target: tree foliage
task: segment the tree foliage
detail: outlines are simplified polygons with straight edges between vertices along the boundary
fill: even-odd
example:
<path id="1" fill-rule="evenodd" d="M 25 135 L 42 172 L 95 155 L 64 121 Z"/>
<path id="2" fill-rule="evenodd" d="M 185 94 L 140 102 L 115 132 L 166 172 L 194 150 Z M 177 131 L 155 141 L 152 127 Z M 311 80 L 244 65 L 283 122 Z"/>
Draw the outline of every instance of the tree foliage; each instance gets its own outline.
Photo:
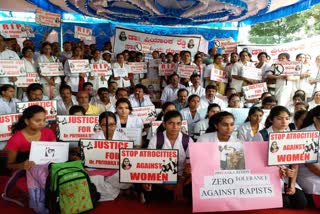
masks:
<path id="1" fill-rule="evenodd" d="M 320 30 L 320 5 L 317 5 L 309 10 L 294 14 L 290 16 L 278 19 L 273 21 L 262 23 L 257 24 L 252 26 L 249 35 L 249 41 L 253 43 L 260 44 L 278 44 L 292 41 L 300 39 L 297 33 L 303 31 L 306 35 L 310 36 L 314 35 L 319 34 Z M 309 21 L 313 19 L 313 23 Z"/>

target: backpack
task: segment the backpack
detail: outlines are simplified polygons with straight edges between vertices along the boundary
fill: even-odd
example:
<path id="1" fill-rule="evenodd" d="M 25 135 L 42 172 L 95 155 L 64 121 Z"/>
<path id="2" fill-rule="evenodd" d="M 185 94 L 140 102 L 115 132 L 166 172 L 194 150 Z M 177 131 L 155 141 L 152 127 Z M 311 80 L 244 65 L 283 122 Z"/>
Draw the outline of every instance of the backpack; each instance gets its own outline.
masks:
<path id="1" fill-rule="evenodd" d="M 100 196 L 95 186 L 91 181 L 87 173 L 86 173 L 80 160 L 70 162 L 62 163 L 53 163 L 49 165 L 49 174 L 47 178 L 46 185 L 46 206 L 49 210 L 50 213 L 58 214 L 61 213 L 81 213 L 92 209 L 96 206 Z"/>
<path id="2" fill-rule="evenodd" d="M 269 141 L 269 134 L 267 130 L 268 129 L 263 128 L 265 129 L 260 130 L 259 132 L 261 135 L 264 141 Z"/>
<path id="3" fill-rule="evenodd" d="M 162 148 L 164 144 L 164 136 L 163 132 L 158 132 L 157 135 L 157 140 L 156 149 L 162 149 Z M 183 134 L 182 139 L 182 144 L 185 152 L 186 152 L 188 147 L 189 141 L 189 136 L 183 133 L 181 134 Z"/>

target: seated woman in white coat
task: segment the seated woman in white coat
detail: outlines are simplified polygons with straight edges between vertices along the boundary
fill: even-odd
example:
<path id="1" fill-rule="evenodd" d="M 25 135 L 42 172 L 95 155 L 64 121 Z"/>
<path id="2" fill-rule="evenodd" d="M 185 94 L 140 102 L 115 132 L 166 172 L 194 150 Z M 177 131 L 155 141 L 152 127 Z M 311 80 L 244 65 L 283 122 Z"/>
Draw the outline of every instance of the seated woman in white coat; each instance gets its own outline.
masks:
<path id="1" fill-rule="evenodd" d="M 100 201 L 104 201 L 113 200 L 117 197 L 122 189 L 126 189 L 130 188 L 131 184 L 119 183 L 119 170 L 105 170 L 107 169 L 101 170 L 95 169 L 93 170 L 87 169 L 90 176 L 91 181 L 96 185 L 98 191 L 101 195 Z M 102 130 L 94 134 L 93 139 L 102 139 L 113 140 L 126 141 L 130 140 L 124 135 L 116 130 L 116 117 L 114 113 L 106 111 L 100 114 L 99 119 L 99 123 Z"/>
<path id="2" fill-rule="evenodd" d="M 258 133 L 257 132 L 264 128 L 264 125 L 262 124 L 261 123 L 263 115 L 263 113 L 264 113 L 262 109 L 258 107 L 251 107 L 249 111 L 248 116 L 244 124 L 241 125 L 238 129 L 238 138 L 242 141 L 252 141 L 254 136 Z"/>
<path id="3" fill-rule="evenodd" d="M 205 133 L 209 125 L 209 120 L 212 116 L 221 111 L 221 107 L 218 104 L 214 103 L 213 104 L 209 104 L 205 118 L 196 123 L 194 127 L 194 138 L 196 139 L 201 135 Z"/>
<path id="4" fill-rule="evenodd" d="M 283 194 L 283 207 L 285 208 L 302 209 L 306 207 L 307 203 L 305 196 L 301 189 L 301 187 L 297 184 L 296 180 L 299 168 L 298 165 L 292 165 L 292 167 L 285 165 L 281 165 L 279 170 L 281 179 L 282 190 Z M 286 107 L 282 106 L 274 106 L 271 110 L 269 115 L 266 121 L 266 128 L 261 130 L 254 136 L 253 141 L 260 142 L 269 141 L 269 134 L 272 132 L 283 132 L 290 131 L 289 126 L 290 116 L 290 112 Z"/>
<path id="5" fill-rule="evenodd" d="M 300 166 L 297 180 L 306 194 L 311 194 L 316 208 L 320 208 L 320 154 L 318 150 L 318 162 L 316 163 L 301 165 Z M 306 117 L 302 126 L 304 128 L 300 131 L 313 131 L 317 130 L 320 131 L 320 106 L 317 106 L 308 113 L 307 117 Z M 315 142 L 313 145 L 315 146 Z"/>
<path id="6" fill-rule="evenodd" d="M 233 114 L 225 111 L 223 111 L 216 114 L 210 118 L 209 122 L 209 126 L 206 132 L 207 133 L 202 135 L 198 138 L 197 142 L 216 142 L 214 143 L 223 142 L 240 142 L 240 140 L 233 136 L 234 128 L 235 130 L 234 118 Z"/>
<path id="7" fill-rule="evenodd" d="M 144 125 L 144 124 L 141 118 L 132 114 L 131 115 L 132 109 L 132 107 L 130 101 L 126 98 L 119 98 L 116 103 L 116 108 L 117 128 L 139 128 L 141 129 L 141 133 L 143 133 Z M 142 144 L 140 146 L 144 143 L 141 140 Z"/>
<path id="8" fill-rule="evenodd" d="M 184 120 L 187 120 L 188 126 L 188 130 L 189 136 L 193 137 L 194 129 L 194 125 L 198 122 L 199 122 L 201 118 L 200 115 L 197 110 L 199 106 L 200 102 L 200 98 L 198 95 L 194 94 L 192 94 L 188 99 L 188 106 L 187 108 L 183 108 L 180 112 Z"/>
<path id="9" fill-rule="evenodd" d="M 130 71 L 130 67 L 125 63 L 124 55 L 121 53 L 120 53 L 116 55 L 117 61 L 112 66 L 113 72 L 113 76 L 110 78 L 114 81 L 117 82 L 119 88 L 120 87 L 130 87 L 131 84 L 128 75 Z"/>

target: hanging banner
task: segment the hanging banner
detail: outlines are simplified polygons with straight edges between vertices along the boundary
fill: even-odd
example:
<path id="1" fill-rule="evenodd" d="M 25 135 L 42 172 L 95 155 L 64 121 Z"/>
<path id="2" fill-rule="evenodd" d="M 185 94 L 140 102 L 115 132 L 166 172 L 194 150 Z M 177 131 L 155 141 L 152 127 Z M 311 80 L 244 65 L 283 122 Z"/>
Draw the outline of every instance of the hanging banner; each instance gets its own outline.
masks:
<path id="1" fill-rule="evenodd" d="M 126 49 L 127 50 L 136 50 L 139 43 L 140 42 L 151 44 L 150 52 L 157 50 L 161 53 L 180 53 L 180 51 L 185 50 L 190 51 L 193 57 L 197 52 L 200 44 L 201 36 L 189 36 L 183 35 L 175 36 L 165 35 L 165 36 L 150 34 L 128 29 L 119 27 L 116 28 L 116 33 L 114 37 L 114 53 L 119 53 Z"/>
<path id="2" fill-rule="evenodd" d="M 74 26 L 74 38 L 77 38 L 81 40 L 92 40 L 93 32 L 92 34 L 92 29 L 82 27 L 78 26 Z"/>
<path id="3" fill-rule="evenodd" d="M 61 115 L 57 115 L 57 122 L 59 130 L 58 139 L 64 141 L 79 141 L 81 137 L 82 138 L 88 139 L 92 139 L 93 135 L 98 132 L 102 130 L 99 124 L 99 117 L 97 116 L 77 116 Z"/>
<path id="4" fill-rule="evenodd" d="M 28 72 L 27 71 L 26 76 L 22 76 L 17 78 L 17 80 L 14 84 L 16 85 L 14 86 L 21 87 L 27 87 L 32 83 L 40 83 L 40 78 L 38 73 L 34 72 Z"/>
<path id="5" fill-rule="evenodd" d="M 247 210 L 262 209 L 282 207 L 282 194 L 280 182 L 279 167 L 270 167 L 266 166 L 268 145 L 264 142 L 245 142 L 241 148 L 240 143 L 197 143 L 189 145 L 190 157 L 191 157 L 193 206 L 193 212 L 211 212 L 230 211 Z"/>
<path id="6" fill-rule="evenodd" d="M 143 107 L 137 107 L 133 108 L 132 113 L 134 115 L 142 119 L 144 123 L 145 124 L 149 124 L 153 121 L 155 120 L 157 115 L 155 110 L 155 106 L 147 106 Z"/>
<path id="7" fill-rule="evenodd" d="M 22 114 L 25 109 L 31 106 L 36 105 L 42 106 L 46 111 L 46 116 L 48 121 L 54 121 L 56 120 L 57 112 L 57 101 L 55 100 L 49 100 L 47 101 L 41 101 L 23 102 L 17 102 L 16 105 L 17 109 L 17 113 L 18 113 Z"/>
<path id="8" fill-rule="evenodd" d="M 12 125 L 18 121 L 20 114 L 8 114 L 4 115 L 0 115 L 0 142 L 7 141 L 12 135 Z"/>
<path id="9" fill-rule="evenodd" d="M 143 42 L 139 41 L 140 42 L 136 42 L 135 49 L 137 51 L 143 53 L 151 53 L 152 51 L 152 43 Z"/>
<path id="10" fill-rule="evenodd" d="M 293 76 L 300 77 L 301 69 L 302 71 L 302 66 L 301 62 L 294 61 L 290 61 L 288 62 L 278 62 L 274 64 L 273 64 L 271 69 L 273 70 L 275 75 L 286 76 Z"/>
<path id="11" fill-rule="evenodd" d="M 318 163 L 319 141 L 319 131 L 314 131 L 302 132 L 290 132 L 272 133 L 271 132 L 269 136 L 268 163 L 269 166 L 278 165 L 297 164 L 314 163 Z"/>
<path id="12" fill-rule="evenodd" d="M 129 68 L 130 66 L 130 70 L 129 74 L 130 73 L 136 74 L 147 73 L 147 62 L 128 62 Z"/>
<path id="13" fill-rule="evenodd" d="M 0 76 L 5 77 L 12 77 L 25 76 L 26 74 L 24 60 L 0 60 Z"/>
<path id="14" fill-rule="evenodd" d="M 0 24 L 0 33 L 3 37 L 8 38 L 21 38 L 34 37 L 34 32 L 31 26 L 23 25 L 25 24 L 19 24 L 12 23 L 8 24 Z"/>
<path id="15" fill-rule="evenodd" d="M 179 64 L 177 70 L 177 72 L 181 78 L 190 78 L 191 75 L 195 73 L 199 73 L 199 68 L 196 66 L 191 65 L 187 65 Z"/>
<path id="16" fill-rule="evenodd" d="M 154 136 L 155 135 L 158 128 L 162 123 L 164 121 L 153 121 L 151 122 L 151 126 L 152 136 Z M 182 123 L 181 127 L 181 131 L 185 134 L 188 134 L 188 127 L 187 120 L 183 120 Z"/>
<path id="17" fill-rule="evenodd" d="M 104 63 L 102 64 L 90 64 L 91 70 L 95 75 L 100 76 L 107 76 L 107 75 L 111 76 L 112 74 L 112 70 L 108 63 Z"/>
<path id="18" fill-rule="evenodd" d="M 39 63 L 39 68 L 42 76 L 52 77 L 55 76 L 65 76 L 63 66 L 61 62 L 56 62 L 58 63 Z"/>
<path id="19" fill-rule="evenodd" d="M 53 27 L 60 27 L 61 21 L 61 15 L 59 14 L 49 12 L 38 9 L 36 11 L 35 18 L 35 22 L 38 24 Z"/>
<path id="20" fill-rule="evenodd" d="M 241 72 L 240 71 L 240 76 L 245 78 L 253 80 L 257 80 L 261 81 L 262 79 L 262 70 L 254 67 L 244 66 L 243 65 Z"/>
<path id="21" fill-rule="evenodd" d="M 141 148 L 142 144 L 142 129 L 140 128 L 117 128 L 117 131 L 121 133 L 126 136 L 129 140 L 133 141 L 135 147 L 136 146 L 140 146 Z"/>
<path id="22" fill-rule="evenodd" d="M 222 71 L 224 70 L 217 69 L 213 67 L 211 71 L 211 74 L 210 79 L 214 81 L 226 83 L 228 83 L 228 75 L 227 71 Z"/>
<path id="23" fill-rule="evenodd" d="M 73 73 L 87 73 L 91 71 L 91 70 L 90 66 L 89 61 L 88 59 L 76 60 L 69 60 L 71 59 L 67 60 L 67 61 L 69 64 L 70 72 Z"/>
<path id="24" fill-rule="evenodd" d="M 31 146 L 29 160 L 34 162 L 35 164 L 40 165 L 38 164 L 55 163 L 61 163 L 66 162 L 68 161 L 69 153 L 69 143 L 61 142 L 54 142 L 36 141 L 32 141 Z"/>
<path id="25" fill-rule="evenodd" d="M 127 141 L 100 140 L 90 139 L 81 139 L 80 144 L 81 149 L 85 166 L 88 167 L 94 168 L 115 169 L 119 169 L 120 164 L 119 163 L 119 149 L 133 149 L 133 142 Z"/>
<path id="26" fill-rule="evenodd" d="M 159 150 L 127 149 L 120 149 L 120 183 L 143 183 L 166 184 L 176 184 L 178 176 L 178 167 L 177 169 L 178 161 L 178 150 Z"/>
<path id="27" fill-rule="evenodd" d="M 243 86 L 242 89 L 244 93 L 245 98 L 246 100 L 259 99 L 263 93 L 268 92 L 268 90 L 266 82 L 262 83 L 261 83 L 245 86 Z"/>
<path id="28" fill-rule="evenodd" d="M 161 93 L 160 86 L 160 79 L 143 79 L 142 81 L 141 79 L 141 84 L 142 84 L 147 87 L 151 101 L 154 102 L 160 102 Z"/>
<path id="29" fill-rule="evenodd" d="M 174 73 L 176 72 L 177 68 L 177 64 L 173 63 L 161 63 L 163 64 L 159 64 L 158 71 L 159 69 L 159 76 L 169 76 Z"/>

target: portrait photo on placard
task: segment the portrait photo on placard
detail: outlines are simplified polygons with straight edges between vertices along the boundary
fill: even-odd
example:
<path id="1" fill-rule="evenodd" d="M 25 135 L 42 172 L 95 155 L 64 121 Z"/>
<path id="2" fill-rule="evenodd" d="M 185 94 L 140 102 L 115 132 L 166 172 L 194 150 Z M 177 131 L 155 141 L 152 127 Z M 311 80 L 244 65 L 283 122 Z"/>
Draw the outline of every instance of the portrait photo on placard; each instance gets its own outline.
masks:
<path id="1" fill-rule="evenodd" d="M 235 142 L 231 143 L 227 142 L 229 143 L 219 143 L 220 161 L 220 169 L 223 170 L 236 170 L 245 169 L 245 162 L 243 144 L 239 142 Z"/>

